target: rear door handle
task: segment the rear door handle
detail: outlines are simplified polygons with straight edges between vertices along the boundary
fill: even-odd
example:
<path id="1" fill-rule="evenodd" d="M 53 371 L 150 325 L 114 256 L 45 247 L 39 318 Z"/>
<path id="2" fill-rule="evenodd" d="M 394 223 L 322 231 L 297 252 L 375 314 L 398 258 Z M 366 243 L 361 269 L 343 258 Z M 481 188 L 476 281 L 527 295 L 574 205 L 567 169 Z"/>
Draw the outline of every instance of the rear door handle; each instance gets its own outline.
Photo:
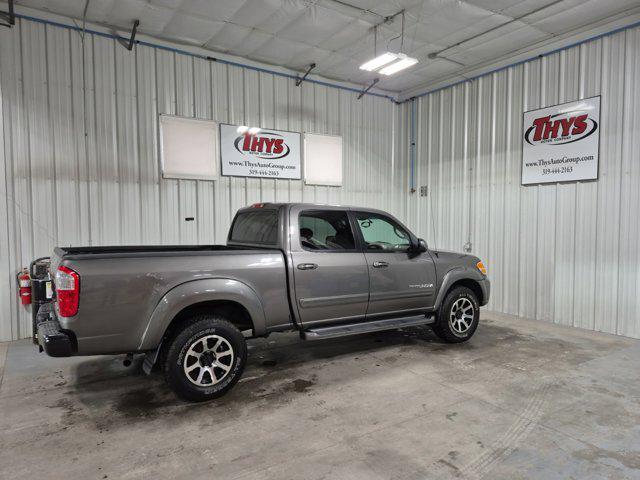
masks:
<path id="1" fill-rule="evenodd" d="M 298 264 L 297 267 L 300 270 L 312 270 L 317 268 L 318 266 L 317 264 L 313 263 L 300 263 L 302 264 Z"/>
<path id="2" fill-rule="evenodd" d="M 385 268 L 389 266 L 389 265 L 387 262 L 383 261 L 376 261 L 373 263 L 373 267 L 376 268 Z"/>

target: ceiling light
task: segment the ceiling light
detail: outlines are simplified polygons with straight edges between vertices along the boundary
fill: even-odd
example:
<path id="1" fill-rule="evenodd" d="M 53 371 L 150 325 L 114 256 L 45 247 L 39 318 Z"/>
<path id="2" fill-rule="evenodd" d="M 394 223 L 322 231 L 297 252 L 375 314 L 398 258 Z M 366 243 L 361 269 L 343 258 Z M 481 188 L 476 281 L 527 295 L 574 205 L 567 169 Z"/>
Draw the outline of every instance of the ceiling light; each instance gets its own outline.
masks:
<path id="1" fill-rule="evenodd" d="M 396 73 L 418 63 L 417 59 L 409 57 L 403 54 L 398 54 L 398 60 L 390 65 L 386 66 L 379 71 L 380 74 L 387 75 L 391 75 Z"/>
<path id="2" fill-rule="evenodd" d="M 360 66 L 360 69 L 368 71 L 374 71 L 391 63 L 398 59 L 398 55 L 390 52 L 386 52 L 378 56 L 371 60 L 366 62 Z"/>

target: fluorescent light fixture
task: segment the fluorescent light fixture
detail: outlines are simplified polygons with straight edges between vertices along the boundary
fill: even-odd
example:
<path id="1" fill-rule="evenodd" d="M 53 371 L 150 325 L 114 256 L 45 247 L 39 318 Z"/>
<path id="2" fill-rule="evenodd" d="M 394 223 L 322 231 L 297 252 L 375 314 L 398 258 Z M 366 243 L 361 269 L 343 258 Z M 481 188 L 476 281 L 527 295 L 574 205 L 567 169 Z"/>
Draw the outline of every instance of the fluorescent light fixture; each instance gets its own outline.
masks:
<path id="1" fill-rule="evenodd" d="M 255 135 L 261 131 L 261 128 L 257 127 L 252 127 L 248 129 L 249 136 L 250 135 Z"/>
<path id="2" fill-rule="evenodd" d="M 360 69 L 368 71 L 375 71 L 382 67 L 383 67 L 398 59 L 398 55 L 390 52 L 386 52 L 369 61 L 366 62 L 360 66 Z"/>
<path id="3" fill-rule="evenodd" d="M 396 73 L 418 63 L 417 59 L 409 57 L 403 54 L 398 54 L 398 60 L 390 65 L 386 66 L 379 71 L 380 74 L 387 75 L 391 75 Z"/>
<path id="4" fill-rule="evenodd" d="M 237 133 L 242 135 L 242 134 L 246 133 L 249 129 L 249 127 L 242 125 L 243 126 L 238 126 L 237 131 Z"/>

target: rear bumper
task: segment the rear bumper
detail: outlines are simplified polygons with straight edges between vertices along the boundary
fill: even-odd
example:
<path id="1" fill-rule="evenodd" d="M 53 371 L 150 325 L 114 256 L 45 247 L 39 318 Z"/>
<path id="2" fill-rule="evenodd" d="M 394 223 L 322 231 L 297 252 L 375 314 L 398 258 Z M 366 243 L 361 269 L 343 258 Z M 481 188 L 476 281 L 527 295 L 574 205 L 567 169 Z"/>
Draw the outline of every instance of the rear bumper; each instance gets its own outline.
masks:
<path id="1" fill-rule="evenodd" d="M 39 344 L 48 356 L 55 357 L 67 357 L 72 355 L 73 351 L 73 343 L 69 335 L 61 330 L 57 320 L 50 320 L 39 323 L 37 328 Z"/>
<path id="2" fill-rule="evenodd" d="M 53 311 L 52 304 L 46 304 L 41 307 L 36 319 L 36 327 L 38 344 L 45 353 L 52 357 L 67 357 L 73 355 L 74 351 L 74 342 L 71 334 L 62 329 Z"/>

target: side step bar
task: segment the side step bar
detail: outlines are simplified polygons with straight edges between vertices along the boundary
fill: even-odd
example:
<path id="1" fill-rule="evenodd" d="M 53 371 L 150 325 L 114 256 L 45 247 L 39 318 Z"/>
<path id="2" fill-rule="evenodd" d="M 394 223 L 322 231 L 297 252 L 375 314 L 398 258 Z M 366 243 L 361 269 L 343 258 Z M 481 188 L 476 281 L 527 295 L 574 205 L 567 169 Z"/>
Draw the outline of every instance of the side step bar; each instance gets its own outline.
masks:
<path id="1" fill-rule="evenodd" d="M 340 337 L 359 334 L 408 327 L 431 324 L 435 322 L 434 316 L 423 315 L 386 319 L 343 325 L 326 327 L 322 327 L 305 330 L 302 333 L 302 337 L 306 340 L 317 340 Z"/>

